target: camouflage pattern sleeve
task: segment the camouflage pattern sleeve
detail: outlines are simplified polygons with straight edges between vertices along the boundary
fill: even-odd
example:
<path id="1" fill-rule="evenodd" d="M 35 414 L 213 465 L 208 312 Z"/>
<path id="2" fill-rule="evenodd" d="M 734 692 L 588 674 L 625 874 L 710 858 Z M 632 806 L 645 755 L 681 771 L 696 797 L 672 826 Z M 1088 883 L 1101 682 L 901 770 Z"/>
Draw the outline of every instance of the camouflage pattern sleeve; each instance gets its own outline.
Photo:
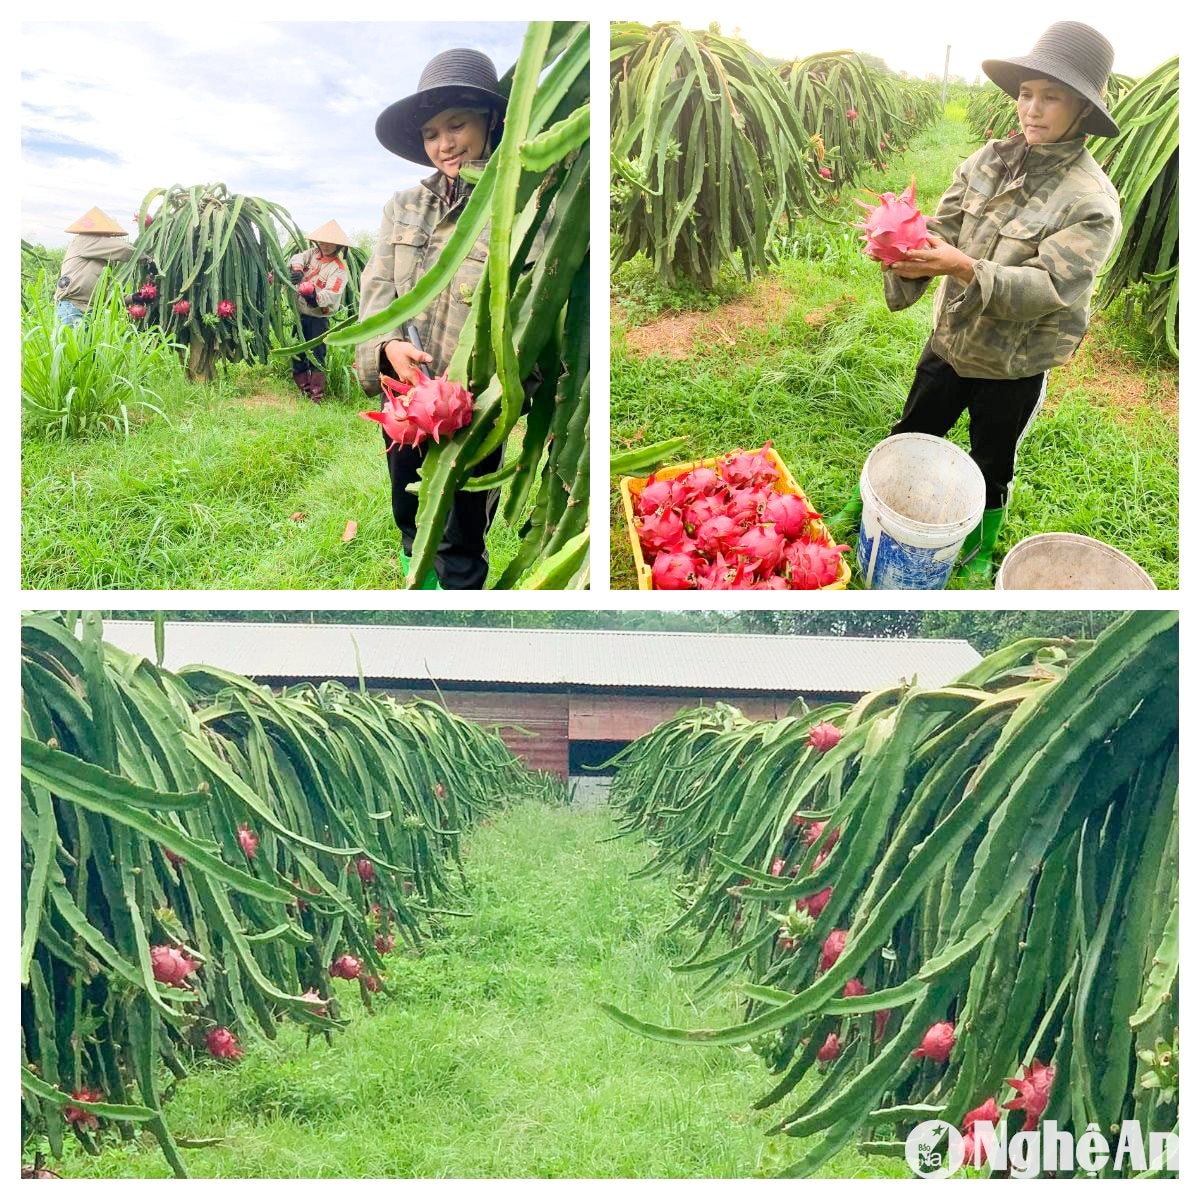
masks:
<path id="1" fill-rule="evenodd" d="M 974 280 L 951 307 L 957 317 L 965 316 L 977 311 L 999 320 L 1028 322 L 1087 303 L 1096 280 L 1121 232 L 1119 204 L 1101 191 L 1079 197 L 1069 212 L 1064 227 L 1038 242 L 1035 255 L 1025 263 L 1014 264 L 978 259 L 974 268 Z M 1012 230 L 1015 241 L 1024 230 Z"/>
<path id="2" fill-rule="evenodd" d="M 394 223 L 393 200 L 389 200 L 384 209 L 381 227 L 372 256 L 360 277 L 359 320 L 370 317 L 385 309 L 397 296 L 390 254 L 392 247 L 392 232 Z M 402 335 L 398 329 L 360 343 L 355 349 L 355 371 L 362 390 L 369 396 L 377 396 L 381 390 L 379 375 L 379 358 L 382 347 L 386 342 Z"/>

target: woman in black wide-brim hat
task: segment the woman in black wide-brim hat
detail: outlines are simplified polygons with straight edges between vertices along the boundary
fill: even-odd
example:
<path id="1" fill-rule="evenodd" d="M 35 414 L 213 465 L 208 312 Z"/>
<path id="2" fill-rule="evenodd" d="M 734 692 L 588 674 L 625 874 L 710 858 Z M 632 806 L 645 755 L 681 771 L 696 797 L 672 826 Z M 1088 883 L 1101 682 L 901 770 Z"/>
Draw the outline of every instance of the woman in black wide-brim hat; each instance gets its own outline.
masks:
<path id="1" fill-rule="evenodd" d="M 436 170 L 416 186 L 395 194 L 386 204 L 376 248 L 361 280 L 360 318 L 370 317 L 413 288 L 437 261 L 466 204 L 472 186 L 461 177 L 462 167 L 482 168 L 500 140 L 506 103 L 492 61 L 478 50 L 451 49 L 434 57 L 422 71 L 417 91 L 385 109 L 376 122 L 376 136 L 387 149 L 405 159 Z M 411 323 L 357 346 L 355 365 L 360 384 L 369 396 L 381 393 L 380 375 L 413 384 L 422 372 L 437 376 L 446 370 L 462 332 L 472 294 L 486 267 L 488 235 L 485 229 L 451 281 Z M 498 492 L 456 494 L 435 562 L 436 577 L 446 589 L 479 589 L 485 584 L 488 568 L 485 536 L 496 507 Z M 428 445 L 397 447 L 387 452 L 393 515 L 402 537 L 405 556 L 412 554 L 418 498 L 406 489 L 415 482 Z M 501 465 L 501 448 L 477 465 L 476 474 L 489 473 Z M 432 575 L 421 582 L 424 589 L 438 586 Z"/>
<path id="2" fill-rule="evenodd" d="M 1005 516 L 1018 447 L 1044 398 L 1047 371 L 1068 361 L 1085 333 L 1096 279 L 1120 234 L 1120 203 L 1114 187 L 1085 146 L 1087 134 L 1114 136 L 1118 133 L 1103 100 L 1113 57 L 1112 47 L 1095 29 L 1074 21 L 1050 25 L 1027 56 L 983 62 L 986 74 L 1017 102 L 1020 132 L 989 141 L 960 165 L 929 224 L 930 248 L 908 252 L 907 261 L 883 269 L 888 308 L 896 311 L 917 301 L 932 278 L 943 277 L 934 309 L 933 331 L 921 355 L 903 413 L 891 433 L 921 432 L 944 437 L 965 410 L 969 413 L 971 454 L 985 477 L 986 497 L 983 519 L 964 544 L 961 570 L 969 580 L 982 584 L 991 580 L 993 551 Z M 829 522 L 836 531 L 847 532 L 862 514 L 857 497 Z"/>

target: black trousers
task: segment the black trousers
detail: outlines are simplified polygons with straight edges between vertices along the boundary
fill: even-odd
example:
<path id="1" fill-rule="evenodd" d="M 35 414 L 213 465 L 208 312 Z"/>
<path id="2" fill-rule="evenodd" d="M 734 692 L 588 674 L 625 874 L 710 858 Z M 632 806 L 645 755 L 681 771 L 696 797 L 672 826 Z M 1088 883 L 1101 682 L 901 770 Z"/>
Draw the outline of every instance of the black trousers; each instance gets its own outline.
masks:
<path id="1" fill-rule="evenodd" d="M 444 589 L 451 590 L 483 589 L 488 573 L 488 559 L 485 538 L 499 502 L 499 488 L 484 492 L 460 492 L 455 494 L 435 560 L 435 570 Z M 407 490 L 408 485 L 418 481 L 418 473 L 430 443 L 426 442 L 419 447 L 398 447 L 387 454 L 393 516 L 401 534 L 406 555 L 411 554 L 416 528 L 417 496 Z M 474 468 L 472 475 L 484 475 L 499 469 L 504 454 L 502 445 Z M 391 443 L 385 432 L 385 445 Z"/>
<path id="2" fill-rule="evenodd" d="M 1018 447 L 1042 400 L 1045 373 L 1016 379 L 976 379 L 959 376 L 951 366 L 933 352 L 927 342 L 917 365 L 916 373 L 900 420 L 892 427 L 891 434 L 922 433 L 945 437 L 965 410 L 969 413 L 970 454 L 983 474 L 986 486 L 985 507 L 992 509 L 1007 505 Z"/>
<path id="3" fill-rule="evenodd" d="M 316 369 L 323 371 L 326 358 L 326 345 L 322 342 L 312 350 L 292 359 L 293 372 L 298 373 Z M 329 326 L 329 318 L 300 314 L 300 321 L 303 340 L 307 341 L 326 332 Z"/>

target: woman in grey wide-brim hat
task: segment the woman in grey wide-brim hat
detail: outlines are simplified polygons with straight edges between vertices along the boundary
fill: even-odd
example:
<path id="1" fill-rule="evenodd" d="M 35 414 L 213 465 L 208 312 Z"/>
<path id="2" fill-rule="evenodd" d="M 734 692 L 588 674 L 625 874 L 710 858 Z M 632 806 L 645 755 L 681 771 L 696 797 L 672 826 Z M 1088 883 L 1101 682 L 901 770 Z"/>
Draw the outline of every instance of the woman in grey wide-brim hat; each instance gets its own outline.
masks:
<path id="1" fill-rule="evenodd" d="M 388 106 L 375 123 L 378 140 L 393 154 L 436 170 L 416 186 L 397 193 L 387 202 L 375 250 L 361 280 L 360 318 L 371 317 L 414 288 L 437 261 L 466 204 L 471 188 L 461 175 L 463 167 L 482 168 L 501 138 L 506 105 L 492 60 L 477 50 L 458 47 L 435 56 L 422 71 L 416 92 Z M 367 395 L 379 395 L 381 375 L 412 384 L 423 371 L 435 376 L 445 372 L 459 340 L 469 308 L 468 303 L 487 265 L 488 231 L 484 230 L 449 284 L 412 322 L 357 346 L 355 364 L 359 380 Z M 488 570 L 485 536 L 500 493 L 456 493 L 435 563 L 437 579 L 448 589 L 482 589 Z M 395 447 L 387 453 L 394 519 L 401 533 L 405 555 L 411 554 L 418 498 L 407 490 L 416 480 L 427 447 Z M 476 467 L 476 474 L 488 474 L 500 465 L 502 448 Z M 432 575 L 421 583 L 425 589 L 438 586 Z"/>
<path id="2" fill-rule="evenodd" d="M 883 270 L 885 297 L 892 311 L 908 307 L 922 295 L 932 278 L 943 277 L 934 308 L 933 331 L 922 353 L 902 415 L 890 432 L 946 435 L 965 409 L 969 414 L 971 454 L 985 477 L 986 495 L 984 518 L 963 544 L 962 572 L 976 584 L 991 581 L 993 553 L 1006 511 L 1018 447 L 1044 398 L 1047 371 L 1068 361 L 1085 333 L 1096 279 L 1120 235 L 1120 204 L 1116 190 L 1084 145 L 1087 134 L 1117 135 L 1104 101 L 1113 48 L 1094 28 L 1074 21 L 1051 24 L 1027 56 L 984 61 L 983 71 L 1016 101 L 1021 130 L 1008 138 L 990 140 L 960 165 L 929 223 L 930 246 Z M 857 497 L 830 521 L 843 532 L 862 515 Z"/>

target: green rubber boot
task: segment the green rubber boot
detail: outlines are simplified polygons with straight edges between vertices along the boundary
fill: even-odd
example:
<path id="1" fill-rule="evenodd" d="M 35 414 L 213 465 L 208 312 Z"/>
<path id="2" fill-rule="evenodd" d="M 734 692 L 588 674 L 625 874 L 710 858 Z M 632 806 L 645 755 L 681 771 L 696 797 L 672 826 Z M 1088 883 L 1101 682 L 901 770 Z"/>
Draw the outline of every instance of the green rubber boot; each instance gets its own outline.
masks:
<path id="1" fill-rule="evenodd" d="M 1006 506 L 993 509 L 985 509 L 980 522 L 967 536 L 961 549 L 959 570 L 960 576 L 966 583 L 977 584 L 991 583 L 994 571 L 993 556 L 999 532 L 1003 526 L 1006 514 Z"/>
<path id="2" fill-rule="evenodd" d="M 439 581 L 435 570 L 429 569 L 426 573 L 417 590 L 443 590 Z M 411 561 L 408 555 L 402 549 L 399 554 L 400 564 L 407 584 L 411 570 Z"/>
<path id="3" fill-rule="evenodd" d="M 862 518 L 863 506 L 859 485 L 855 484 L 851 497 L 837 513 L 822 520 L 835 542 L 842 542 L 849 536 L 857 532 Z"/>

